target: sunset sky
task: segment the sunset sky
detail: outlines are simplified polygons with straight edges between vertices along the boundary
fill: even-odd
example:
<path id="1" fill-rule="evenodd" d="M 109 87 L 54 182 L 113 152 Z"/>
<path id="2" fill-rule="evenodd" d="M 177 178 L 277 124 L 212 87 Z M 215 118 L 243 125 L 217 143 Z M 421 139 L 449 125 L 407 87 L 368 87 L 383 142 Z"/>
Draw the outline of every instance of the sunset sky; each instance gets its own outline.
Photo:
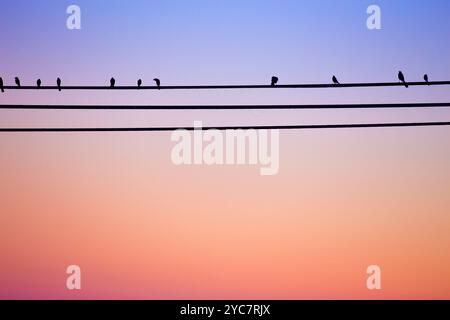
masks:
<path id="1" fill-rule="evenodd" d="M 294 130 L 280 132 L 280 166 L 278 175 L 260 176 L 259 165 L 173 165 L 170 156 L 174 144 L 170 132 L 110 133 L 0 133 L 0 299 L 450 299 L 450 127 L 406 128 Z M 7 85 L 13 85 L 17 75 L 24 85 L 34 85 L 38 77 L 47 85 L 54 85 L 59 76 L 65 85 L 107 85 L 113 75 L 119 85 L 134 85 L 139 77 L 149 86 L 157 76 L 164 85 L 243 84 L 269 84 L 272 75 L 279 76 L 279 83 L 329 83 L 333 74 L 342 82 L 394 82 L 400 69 L 409 81 L 421 81 L 424 72 L 433 80 L 450 80 L 450 2 L 446 0 L 422 1 L 334 1 L 330 0 L 126 1 L 113 0 L 33 1 L 17 0 L 2 4 L 0 11 L 0 76 Z M 197 119 L 206 126 L 431 121 L 450 121 L 450 108 L 420 109 L 324 110 L 258 110 L 136 111 L 0 110 L 0 127 L 192 126 Z M 59 104 L 178 105 L 450 102 L 449 86 L 418 87 L 249 90 L 65 91 L 8 90 L 0 96 L 0 104 Z M 82 272 L 82 291 L 66 289 L 66 266 L 79 265 Z M 379 265 L 382 273 L 382 290 L 366 289 L 367 266 Z M 381 7 L 382 30 L 368 30 L 366 8 L 373 3 Z M 81 9 L 82 30 L 66 29 L 67 7 L 76 3 Z"/>

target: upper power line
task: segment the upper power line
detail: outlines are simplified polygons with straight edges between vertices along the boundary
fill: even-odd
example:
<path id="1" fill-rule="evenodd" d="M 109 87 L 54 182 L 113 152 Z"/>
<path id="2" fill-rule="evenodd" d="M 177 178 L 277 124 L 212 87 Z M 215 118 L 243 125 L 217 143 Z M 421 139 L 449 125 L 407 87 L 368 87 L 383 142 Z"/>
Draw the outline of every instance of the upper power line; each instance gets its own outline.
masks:
<path id="1" fill-rule="evenodd" d="M 277 88 L 281 89 L 312 88 L 347 88 L 370 87 L 394 87 L 403 86 L 407 88 L 410 86 L 431 86 L 450 85 L 450 81 L 430 81 L 427 73 L 423 77 L 423 81 L 408 82 L 403 74 L 400 70 L 397 77 L 400 82 L 377 82 L 355 83 L 346 83 L 339 81 L 337 77 L 333 76 L 330 83 L 314 83 L 292 84 L 279 84 L 279 77 L 273 76 L 267 84 L 239 84 L 217 85 L 163 85 L 159 78 L 153 78 L 154 85 L 144 85 L 142 79 L 138 79 L 135 85 L 126 85 L 118 86 L 115 78 L 111 78 L 108 85 L 63 85 L 62 78 L 57 78 L 56 85 L 43 85 L 41 79 L 37 80 L 35 85 L 23 85 L 19 77 L 15 77 L 15 85 L 6 85 L 0 76 L 0 89 L 3 93 L 6 90 L 56 90 L 60 91 L 67 90 L 192 90 L 211 89 L 215 90 L 224 89 L 270 89 Z"/>
<path id="2" fill-rule="evenodd" d="M 402 87 L 406 85 L 398 82 L 385 82 L 369 83 L 341 83 L 337 84 L 329 83 L 320 83 L 315 84 L 311 83 L 307 84 L 280 84 L 275 86 L 259 84 L 241 84 L 219 85 L 182 85 L 152 86 L 133 86 L 129 85 L 112 87 L 108 86 L 97 86 L 78 85 L 68 86 L 14 86 L 4 86 L 3 90 L 77 90 L 191 90 L 212 89 L 216 90 L 225 89 L 286 89 L 331 88 L 350 88 L 373 87 Z M 437 86 L 450 85 L 450 81 L 431 81 L 427 83 L 421 82 L 408 82 L 408 86 Z"/>

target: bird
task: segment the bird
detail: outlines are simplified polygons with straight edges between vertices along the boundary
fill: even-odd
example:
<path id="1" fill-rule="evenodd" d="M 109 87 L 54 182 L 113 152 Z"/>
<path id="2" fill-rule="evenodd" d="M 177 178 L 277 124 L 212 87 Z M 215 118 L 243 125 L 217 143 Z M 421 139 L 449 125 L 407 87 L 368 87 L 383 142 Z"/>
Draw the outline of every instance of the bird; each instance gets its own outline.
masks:
<path id="1" fill-rule="evenodd" d="M 18 88 L 19 87 L 21 86 L 20 79 L 17 77 L 15 77 L 15 82 Z"/>
<path id="2" fill-rule="evenodd" d="M 4 87 L 3 80 L 0 76 L 0 90 L 3 94 L 4 91 Z"/>
<path id="3" fill-rule="evenodd" d="M 137 84 L 139 88 L 142 86 L 142 80 L 140 79 L 138 79 Z"/>
<path id="4" fill-rule="evenodd" d="M 398 74 L 398 79 L 405 84 L 405 87 L 408 88 L 408 85 L 405 80 L 404 73 L 403 75 L 402 71 L 399 71 Z"/>
<path id="5" fill-rule="evenodd" d="M 332 80 L 333 83 L 336 84 L 340 84 L 336 77 L 336 76 L 333 75 Z"/>
<path id="6" fill-rule="evenodd" d="M 427 74 L 425 74 L 423 78 L 424 78 L 425 82 L 429 85 L 430 85 L 429 82 L 429 78 Z"/>
<path id="7" fill-rule="evenodd" d="M 41 80 L 42 79 L 37 79 L 37 82 L 36 83 L 38 88 L 40 88 L 42 83 Z"/>
<path id="8" fill-rule="evenodd" d="M 59 91 L 61 91 L 61 80 L 58 76 L 57 81 L 58 92 Z"/>
<path id="9" fill-rule="evenodd" d="M 278 80 L 278 77 L 274 76 L 272 76 L 271 81 L 271 86 L 275 86 L 278 82 L 279 78 Z"/>
<path id="10" fill-rule="evenodd" d="M 110 86 L 112 89 L 115 85 L 115 79 L 112 77 L 110 80 Z"/>
<path id="11" fill-rule="evenodd" d="M 156 78 L 154 78 L 153 81 L 155 81 L 156 85 L 158 88 L 159 90 L 160 88 L 160 83 L 161 85 L 160 79 Z"/>

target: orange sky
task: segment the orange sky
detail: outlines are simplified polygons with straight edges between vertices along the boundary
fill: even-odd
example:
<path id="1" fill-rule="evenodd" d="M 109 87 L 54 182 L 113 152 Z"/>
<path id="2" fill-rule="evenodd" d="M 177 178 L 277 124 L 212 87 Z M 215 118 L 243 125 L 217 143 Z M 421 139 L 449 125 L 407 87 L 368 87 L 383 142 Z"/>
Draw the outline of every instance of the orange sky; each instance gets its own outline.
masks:
<path id="1" fill-rule="evenodd" d="M 450 198 L 448 194 L 450 183 L 448 128 L 365 129 L 280 132 L 280 173 L 274 176 L 259 176 L 259 166 L 175 166 L 170 161 L 171 142 L 169 133 L 75 134 L 1 134 L 0 139 L 1 206 L 0 225 L 0 285 L 2 298 L 219 298 L 223 299 L 384 298 L 450 298 L 450 232 Z M 80 265 L 82 272 L 82 292 L 68 291 L 65 287 L 65 268 L 71 264 Z M 382 291 L 369 291 L 366 287 L 366 267 L 372 264 L 380 265 L 382 272 Z"/>

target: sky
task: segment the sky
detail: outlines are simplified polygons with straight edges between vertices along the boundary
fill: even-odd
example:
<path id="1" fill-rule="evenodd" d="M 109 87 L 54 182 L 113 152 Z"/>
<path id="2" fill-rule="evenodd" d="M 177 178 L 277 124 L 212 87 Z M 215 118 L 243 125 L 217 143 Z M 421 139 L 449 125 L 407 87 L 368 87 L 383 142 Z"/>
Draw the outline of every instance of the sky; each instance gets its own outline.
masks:
<path id="1" fill-rule="evenodd" d="M 168 133 L 0 133 L 0 298 L 9 299 L 364 299 L 450 299 L 450 215 L 450 143 L 450 127 L 429 128 L 404 128 L 284 131 L 280 133 L 280 172 L 275 176 L 260 176 L 256 166 L 175 166 L 170 159 L 173 144 Z M 399 1 L 302 1 L 199 1 L 112 1 L 19 1 L 4 3 L 0 12 L 0 77 L 10 86 L 18 75 L 23 85 L 33 85 L 38 77 L 47 85 L 53 85 L 59 76 L 65 85 L 107 85 L 113 76 L 119 85 L 134 85 L 139 77 L 149 86 L 156 76 L 165 85 L 240 84 L 268 84 L 273 75 L 279 76 L 279 83 L 329 83 L 333 74 L 342 82 L 395 82 L 400 69 L 409 81 L 420 81 L 426 72 L 432 81 L 450 79 L 449 1 L 424 2 Z M 0 127 L 79 126 L 190 126 L 198 119 L 206 126 L 239 125 L 431 121 L 450 121 L 449 108 L 390 110 L 318 110 L 110 111 L 0 110 Z M 449 102 L 450 94 L 446 86 L 420 87 L 249 90 L 73 91 L 68 92 L 11 90 L 0 95 L 0 104 L 82 104 L 153 105 L 377 103 Z M 66 268 L 73 263 L 82 269 L 82 291 L 66 290 Z M 378 264 L 382 271 L 382 290 L 366 289 L 366 266 Z M 74 4 L 81 8 L 81 30 L 66 29 L 67 7 Z M 367 6 L 374 4 L 381 8 L 381 30 L 367 29 Z"/>

